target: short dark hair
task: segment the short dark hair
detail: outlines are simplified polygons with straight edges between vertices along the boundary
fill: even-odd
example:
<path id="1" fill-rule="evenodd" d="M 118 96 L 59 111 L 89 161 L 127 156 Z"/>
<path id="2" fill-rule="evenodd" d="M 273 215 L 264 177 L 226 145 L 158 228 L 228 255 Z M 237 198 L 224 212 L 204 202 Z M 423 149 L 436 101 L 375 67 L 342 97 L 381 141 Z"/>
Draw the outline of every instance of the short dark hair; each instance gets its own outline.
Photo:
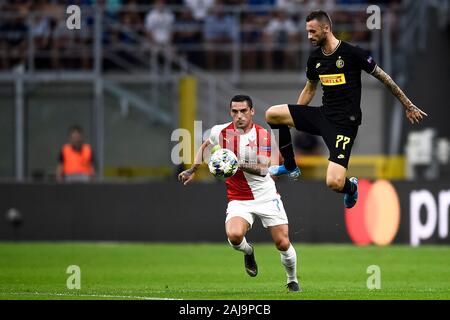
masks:
<path id="1" fill-rule="evenodd" d="M 247 95 L 236 95 L 231 99 L 230 104 L 230 108 L 232 104 L 232 102 L 247 102 L 247 104 L 250 108 L 251 110 L 253 107 L 253 103 L 251 97 Z"/>
<path id="2" fill-rule="evenodd" d="M 330 16 L 325 11 L 321 10 L 317 10 L 310 12 L 306 18 L 306 22 L 309 22 L 313 20 L 318 20 L 319 22 L 328 24 L 330 27 L 331 30 L 332 26 L 332 22 Z"/>
<path id="3" fill-rule="evenodd" d="M 77 132 L 81 134 L 83 134 L 83 130 L 81 126 L 76 124 L 70 126 L 68 131 L 69 135 L 73 133 L 73 132 Z"/>

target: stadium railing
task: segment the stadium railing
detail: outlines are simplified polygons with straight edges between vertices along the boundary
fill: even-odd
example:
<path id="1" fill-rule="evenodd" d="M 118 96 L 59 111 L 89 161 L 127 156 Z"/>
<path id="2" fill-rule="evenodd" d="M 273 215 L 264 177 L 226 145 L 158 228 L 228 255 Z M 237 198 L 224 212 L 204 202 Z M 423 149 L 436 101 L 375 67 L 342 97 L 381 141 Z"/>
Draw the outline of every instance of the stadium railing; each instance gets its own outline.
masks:
<path id="1" fill-rule="evenodd" d="M 27 13 L 0 11 L 0 21 L 16 20 L 19 25 L 24 25 L 27 30 L 22 35 L 24 43 L 23 61 L 26 66 L 26 71 L 31 73 L 44 70 L 100 70 L 120 73 L 121 71 L 138 73 L 145 72 L 150 68 L 154 70 L 159 61 L 158 53 L 183 55 L 192 63 L 207 69 L 205 54 L 212 51 L 224 53 L 222 60 L 229 59 L 225 65 L 214 67 L 210 70 L 225 70 L 231 72 L 232 83 L 238 83 L 244 70 L 267 70 L 264 54 L 285 51 L 292 54 L 294 61 L 290 67 L 295 70 L 304 64 L 311 47 L 307 40 L 305 28 L 305 17 L 312 8 L 301 5 L 286 9 L 269 6 L 220 6 L 220 11 L 230 19 L 229 39 L 207 39 L 207 35 L 215 30 L 208 29 L 208 24 L 194 20 L 184 20 L 180 17 L 189 9 L 184 6 L 164 6 L 166 10 L 176 19 L 167 26 L 172 39 L 167 45 L 153 46 L 147 36 L 152 30 L 147 30 L 145 24 L 146 17 L 155 7 L 143 5 L 129 9 L 125 6 L 119 11 L 113 13 L 95 6 L 81 6 L 81 28 L 77 30 L 67 30 L 65 7 L 61 6 L 52 11 L 33 11 Z M 356 41 L 360 46 L 370 50 L 379 62 L 382 56 L 381 33 L 367 28 L 366 23 L 368 16 L 365 5 L 340 5 L 334 7 L 331 13 L 334 19 L 334 32 L 343 40 Z M 295 38 L 276 39 L 268 37 L 267 27 L 281 11 L 286 13 L 286 19 L 291 21 L 295 31 Z M 14 57 L 9 57 L 11 50 L 10 36 L 14 31 L 7 32 L 8 28 L 2 28 L 0 37 L 5 45 L 0 50 L 0 60 Z M 183 35 L 186 31 L 192 32 L 197 38 Z M 162 61 L 166 63 L 163 70 L 170 70 L 167 60 Z M 284 68 L 274 63 L 275 68 Z"/>

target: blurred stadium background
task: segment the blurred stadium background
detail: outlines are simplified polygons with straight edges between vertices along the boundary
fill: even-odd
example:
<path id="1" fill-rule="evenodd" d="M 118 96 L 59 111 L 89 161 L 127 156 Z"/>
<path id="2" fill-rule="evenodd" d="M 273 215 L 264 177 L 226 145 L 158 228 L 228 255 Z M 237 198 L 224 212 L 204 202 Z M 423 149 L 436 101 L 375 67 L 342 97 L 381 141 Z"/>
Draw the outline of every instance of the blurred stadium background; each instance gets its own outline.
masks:
<path id="1" fill-rule="evenodd" d="M 10 253 L 9 241 L 73 241 L 220 242 L 226 245 L 223 225 L 226 202 L 224 184 L 216 181 L 204 170 L 190 187 L 183 187 L 175 181 L 183 165 L 172 162 L 171 154 L 179 141 L 171 135 L 179 127 L 196 133 L 197 144 L 203 132 L 215 124 L 229 121 L 228 102 L 237 93 L 247 93 L 254 99 L 257 123 L 265 126 L 264 110 L 274 104 L 295 102 L 304 83 L 306 60 L 311 49 L 304 27 L 305 16 L 313 9 L 326 9 L 334 21 L 334 31 L 338 38 L 355 43 L 370 51 L 379 65 L 391 75 L 416 105 L 430 115 L 421 124 L 412 126 L 407 121 L 402 107 L 378 81 L 363 73 L 362 99 L 363 120 L 350 162 L 350 173 L 362 179 L 360 201 L 351 215 L 345 214 L 341 197 L 327 190 L 324 180 L 328 154 L 323 143 L 313 137 L 295 133 L 295 149 L 303 174 L 302 180 L 294 184 L 280 179 L 277 184 L 290 220 L 291 239 L 297 243 L 336 243 L 349 245 L 440 244 L 436 257 L 447 259 L 436 263 L 448 264 L 450 188 L 450 115 L 448 100 L 450 65 L 449 56 L 450 10 L 448 0 L 421 1 L 411 0 L 384 1 L 344 0 L 168 0 L 164 1 L 122 0 L 101 1 L 5 0 L 0 2 L 0 238 L 5 241 L 0 248 L 0 255 L 12 258 L 0 266 L 7 276 L 1 282 L 11 284 L 17 275 L 12 271 L 27 259 Z M 96 177 L 89 183 L 65 183 L 57 180 L 55 174 L 61 147 L 67 140 L 67 130 L 73 123 L 84 127 L 85 141 L 92 145 L 96 164 Z M 381 29 L 369 30 L 366 24 L 370 4 L 381 7 Z M 73 12 L 66 11 L 71 4 L 81 7 L 81 29 L 70 30 L 66 25 Z M 251 241 L 268 242 L 269 236 L 258 223 L 248 236 Z M 442 297 L 449 299 L 450 273 L 441 270 Z M 320 90 L 311 105 L 321 105 Z M 201 128 L 194 128 L 194 120 L 202 121 Z M 14 291 L 14 286 L 4 286 L 3 290 Z M 231 249 L 227 254 L 238 259 Z"/>

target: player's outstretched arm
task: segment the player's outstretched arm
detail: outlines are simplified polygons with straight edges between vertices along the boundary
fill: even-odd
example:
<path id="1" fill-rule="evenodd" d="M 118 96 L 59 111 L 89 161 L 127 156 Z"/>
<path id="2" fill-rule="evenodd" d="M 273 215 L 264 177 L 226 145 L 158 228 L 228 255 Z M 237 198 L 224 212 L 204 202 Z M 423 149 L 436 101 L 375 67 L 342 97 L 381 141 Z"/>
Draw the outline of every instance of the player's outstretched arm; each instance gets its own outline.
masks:
<path id="1" fill-rule="evenodd" d="M 185 185 L 192 181 L 198 168 L 201 164 L 202 163 L 204 150 L 211 144 L 208 138 L 200 147 L 196 154 L 193 165 L 192 164 L 191 168 L 182 172 L 178 175 L 178 180 L 184 184 Z"/>
<path id="2" fill-rule="evenodd" d="M 374 72 L 371 74 L 385 84 L 390 90 L 395 97 L 402 103 L 406 110 L 406 116 L 412 124 L 417 123 L 424 117 L 422 116 L 427 116 L 427 114 L 413 104 L 407 97 L 401 89 L 393 80 L 387 73 L 378 66 L 376 66 Z"/>
<path id="3" fill-rule="evenodd" d="M 317 85 L 317 81 L 315 81 L 307 80 L 306 84 L 304 88 L 300 94 L 298 99 L 297 104 L 302 105 L 307 105 L 311 102 L 314 97 L 316 91 Z"/>

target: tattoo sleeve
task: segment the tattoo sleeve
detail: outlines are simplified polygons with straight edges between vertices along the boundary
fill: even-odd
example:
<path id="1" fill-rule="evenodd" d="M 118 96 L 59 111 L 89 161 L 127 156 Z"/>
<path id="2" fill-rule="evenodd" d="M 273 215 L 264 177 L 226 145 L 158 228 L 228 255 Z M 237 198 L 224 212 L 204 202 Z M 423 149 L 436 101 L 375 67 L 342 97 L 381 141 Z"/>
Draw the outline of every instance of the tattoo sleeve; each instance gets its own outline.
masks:
<path id="1" fill-rule="evenodd" d="M 395 97 L 407 108 L 413 105 L 412 104 L 412 103 L 407 97 L 401 89 L 387 73 L 378 66 L 377 66 L 372 74 L 374 77 L 378 79 L 387 86 Z"/>
<path id="2" fill-rule="evenodd" d="M 240 169 L 248 173 L 249 173 L 261 176 L 266 176 L 268 172 L 268 168 L 267 165 L 259 163 L 240 163 L 239 165 Z"/>

